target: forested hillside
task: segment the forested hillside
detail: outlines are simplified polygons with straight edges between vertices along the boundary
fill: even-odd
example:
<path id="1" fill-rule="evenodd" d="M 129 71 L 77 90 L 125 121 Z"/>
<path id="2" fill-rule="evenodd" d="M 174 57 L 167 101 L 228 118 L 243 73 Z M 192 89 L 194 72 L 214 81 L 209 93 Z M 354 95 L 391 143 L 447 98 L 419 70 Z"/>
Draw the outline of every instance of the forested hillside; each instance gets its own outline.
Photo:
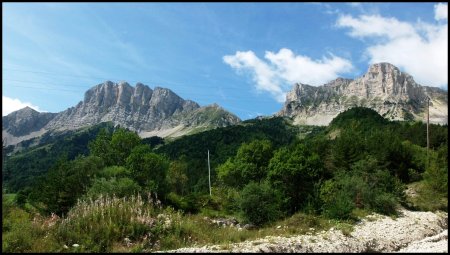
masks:
<path id="1" fill-rule="evenodd" d="M 238 125 L 215 129 L 170 141 L 155 137 L 142 139 L 135 133 L 122 128 L 100 127 L 65 139 L 26 150 L 8 157 L 3 173 L 4 188 L 17 194 L 3 194 L 3 251 L 64 251 L 64 245 L 68 245 L 67 251 L 147 251 L 176 248 L 197 243 L 229 241 L 234 238 L 240 241 L 256 235 L 258 229 L 263 231 L 279 221 L 289 221 L 300 229 L 305 223 L 325 227 L 328 220 L 351 222 L 370 212 L 394 215 L 398 205 L 421 210 L 447 210 L 448 192 L 448 125 L 430 125 L 430 151 L 426 150 L 426 125 L 422 123 L 388 121 L 371 109 L 356 107 L 339 114 L 327 127 L 293 126 L 288 118 L 257 119 L 245 121 Z M 219 217 L 233 218 L 243 225 L 251 226 L 243 232 L 235 232 L 208 225 L 203 217 Z M 207 154 L 210 150 L 212 196 L 209 195 Z M 412 186 L 418 194 L 414 199 L 405 196 L 405 190 Z M 54 213 L 51 226 L 46 219 Z M 32 224 L 33 217 L 43 219 Z"/>

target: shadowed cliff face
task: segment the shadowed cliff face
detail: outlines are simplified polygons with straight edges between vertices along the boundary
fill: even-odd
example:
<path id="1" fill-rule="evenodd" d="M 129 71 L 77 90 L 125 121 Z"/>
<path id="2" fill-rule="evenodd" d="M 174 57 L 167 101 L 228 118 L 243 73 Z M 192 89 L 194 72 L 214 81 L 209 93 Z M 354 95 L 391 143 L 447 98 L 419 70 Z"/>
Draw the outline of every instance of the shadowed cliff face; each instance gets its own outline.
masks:
<path id="1" fill-rule="evenodd" d="M 27 107 L 9 114 L 9 115 L 2 117 L 2 129 L 15 136 L 22 136 L 28 134 L 32 132 L 38 131 L 46 125 L 50 120 L 56 116 L 56 113 L 48 113 L 44 112 L 40 113 L 31 108 L 27 106 Z"/>
<path id="2" fill-rule="evenodd" d="M 430 123 L 448 123 L 448 92 L 440 89 L 418 85 L 409 74 L 402 72 L 392 64 L 386 63 L 380 63 L 370 66 L 368 72 L 355 80 L 340 78 L 318 87 L 297 83 L 287 95 L 285 105 L 277 115 L 293 117 L 298 124 L 327 125 L 337 114 L 355 106 L 361 106 L 372 108 L 385 117 L 392 120 L 426 120 L 427 98 L 430 97 Z"/>
<path id="3" fill-rule="evenodd" d="M 31 109 L 23 109 L 3 117 L 3 133 L 7 136 L 21 137 L 42 129 L 46 131 L 76 129 L 110 121 L 116 124 L 138 132 L 147 132 L 172 129 L 176 126 L 178 130 L 184 129 L 184 133 L 201 125 L 202 129 L 231 125 L 240 122 L 239 118 L 216 105 L 201 107 L 195 102 L 183 99 L 170 90 L 165 88 L 157 87 L 153 90 L 142 83 L 137 83 L 134 88 L 125 82 L 115 83 L 107 81 L 93 87 L 85 92 L 84 99 L 75 106 L 59 113 L 39 113 Z M 6 139 L 12 141 L 18 139 Z"/>

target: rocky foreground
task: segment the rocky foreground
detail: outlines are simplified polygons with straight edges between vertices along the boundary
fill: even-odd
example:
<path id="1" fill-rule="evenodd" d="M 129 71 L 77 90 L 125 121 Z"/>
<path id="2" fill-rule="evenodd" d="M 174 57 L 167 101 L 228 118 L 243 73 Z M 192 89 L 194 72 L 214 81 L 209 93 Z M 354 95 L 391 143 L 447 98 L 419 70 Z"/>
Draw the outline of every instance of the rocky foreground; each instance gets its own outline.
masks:
<path id="1" fill-rule="evenodd" d="M 351 233 L 343 234 L 342 230 L 337 230 L 333 228 L 327 231 L 310 234 L 287 237 L 270 236 L 260 239 L 225 245 L 208 245 L 201 247 L 182 248 L 165 252 L 183 253 L 222 252 L 317 252 L 411 252 L 448 252 L 448 213 L 442 212 L 433 213 L 431 212 L 416 212 L 400 209 L 400 216 L 394 219 L 389 217 L 376 214 L 372 214 L 359 222 Z"/>

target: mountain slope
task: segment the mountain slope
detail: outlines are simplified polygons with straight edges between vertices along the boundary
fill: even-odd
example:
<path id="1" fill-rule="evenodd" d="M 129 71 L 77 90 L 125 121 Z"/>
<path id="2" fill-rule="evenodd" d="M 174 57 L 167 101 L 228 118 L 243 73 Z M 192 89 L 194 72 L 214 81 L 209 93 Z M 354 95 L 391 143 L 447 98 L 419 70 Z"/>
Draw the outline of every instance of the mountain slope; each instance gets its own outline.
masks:
<path id="1" fill-rule="evenodd" d="M 153 135 L 166 136 L 176 136 L 192 132 L 200 127 L 202 130 L 235 124 L 240 122 L 239 118 L 216 105 L 201 107 L 195 102 L 183 99 L 170 90 L 165 88 L 157 87 L 153 90 L 142 83 L 137 83 L 134 88 L 125 82 L 115 83 L 107 81 L 92 88 L 85 92 L 84 99 L 75 106 L 59 113 L 37 113 L 27 114 L 32 109 L 23 109 L 4 117 L 2 128 L 7 145 L 15 144 L 25 139 L 29 139 L 43 134 L 48 131 L 57 131 L 78 129 L 104 122 L 111 122 L 137 132 L 144 138 Z"/>
<path id="2" fill-rule="evenodd" d="M 9 115 L 2 117 L 2 137 L 6 145 L 12 144 L 16 144 L 24 140 L 30 139 L 30 138 L 41 135 L 45 132 L 44 128 L 48 123 L 51 120 L 56 116 L 56 113 L 39 112 L 27 106 L 27 107 L 11 113 Z"/>
<path id="3" fill-rule="evenodd" d="M 426 121 L 427 98 L 430 97 L 430 123 L 448 123 L 448 94 L 445 90 L 418 85 L 409 74 L 402 72 L 392 64 L 386 63 L 378 63 L 370 66 L 368 72 L 355 80 L 339 78 L 321 86 L 316 87 L 299 83 L 294 85 L 293 89 L 287 94 L 285 105 L 276 115 L 294 117 L 296 124 L 327 125 L 337 114 L 355 106 L 361 106 L 373 109 L 384 117 L 393 120 L 415 120 Z"/>

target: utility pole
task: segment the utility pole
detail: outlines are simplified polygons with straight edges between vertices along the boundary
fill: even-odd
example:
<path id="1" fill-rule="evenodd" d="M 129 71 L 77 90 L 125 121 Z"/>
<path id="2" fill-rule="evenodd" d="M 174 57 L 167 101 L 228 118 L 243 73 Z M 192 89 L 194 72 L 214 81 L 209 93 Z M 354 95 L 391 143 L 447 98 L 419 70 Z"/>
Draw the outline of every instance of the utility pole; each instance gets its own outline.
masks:
<path id="1" fill-rule="evenodd" d="M 209 148 L 208 151 L 208 165 L 209 179 L 209 191 L 211 197 L 211 184 L 210 171 L 210 167 L 209 152 Z"/>

